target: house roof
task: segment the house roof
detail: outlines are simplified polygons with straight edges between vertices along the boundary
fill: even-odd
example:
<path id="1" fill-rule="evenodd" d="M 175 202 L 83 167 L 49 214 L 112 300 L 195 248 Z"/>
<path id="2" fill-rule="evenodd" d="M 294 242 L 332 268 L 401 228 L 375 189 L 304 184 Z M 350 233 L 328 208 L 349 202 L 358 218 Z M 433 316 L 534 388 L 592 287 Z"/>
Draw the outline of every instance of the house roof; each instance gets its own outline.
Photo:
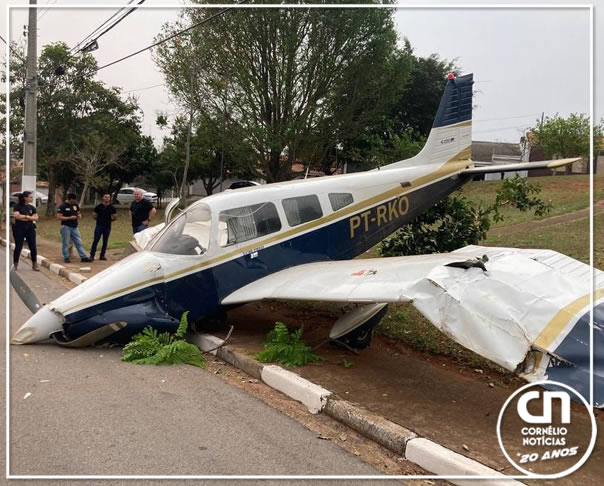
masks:
<path id="1" fill-rule="evenodd" d="M 521 156 L 521 151 L 518 143 L 505 143 L 499 142 L 477 141 L 472 141 L 472 161 L 480 161 L 491 162 L 494 156 Z"/>

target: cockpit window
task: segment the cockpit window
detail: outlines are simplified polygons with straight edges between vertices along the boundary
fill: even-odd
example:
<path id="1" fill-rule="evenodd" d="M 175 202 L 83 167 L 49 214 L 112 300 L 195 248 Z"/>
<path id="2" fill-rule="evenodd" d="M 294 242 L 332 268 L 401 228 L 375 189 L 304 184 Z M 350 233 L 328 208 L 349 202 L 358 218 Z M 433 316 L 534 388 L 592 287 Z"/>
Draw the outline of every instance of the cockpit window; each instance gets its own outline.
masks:
<path id="1" fill-rule="evenodd" d="M 221 246 L 227 246 L 260 237 L 281 230 L 281 222 L 274 203 L 267 202 L 248 206 L 231 209 L 221 212 L 219 218 L 219 241 Z"/>
<path id="2" fill-rule="evenodd" d="M 170 254 L 187 255 L 201 255 L 207 251 L 209 246 L 211 223 L 211 212 L 209 206 L 205 205 L 198 205 L 187 210 L 176 218 L 166 229 L 150 250 Z"/>

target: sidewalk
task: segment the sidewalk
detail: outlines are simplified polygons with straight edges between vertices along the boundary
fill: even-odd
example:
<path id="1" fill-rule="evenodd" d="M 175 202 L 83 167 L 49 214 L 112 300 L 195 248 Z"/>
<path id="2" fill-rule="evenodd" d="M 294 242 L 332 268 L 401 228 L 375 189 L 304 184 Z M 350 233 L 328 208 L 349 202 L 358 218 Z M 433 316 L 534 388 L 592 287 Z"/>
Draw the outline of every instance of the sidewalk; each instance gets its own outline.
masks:
<path id="1" fill-rule="evenodd" d="M 509 380 L 489 370 L 479 373 L 471 369 L 462 369 L 451 360 L 419 352 L 400 343 L 377 335 L 371 346 L 356 356 L 342 349 L 326 345 L 316 351 L 325 359 L 320 363 L 295 369 L 300 376 L 332 392 L 335 396 L 405 428 L 421 437 L 427 438 L 463 456 L 470 457 L 507 475 L 516 472 L 503 456 L 497 442 L 495 427 L 499 410 L 509 395 L 525 383 L 520 380 Z M 266 301 L 244 305 L 228 313 L 228 323 L 236 328 L 228 343 L 229 349 L 248 359 L 262 349 L 262 342 L 277 320 L 292 326 L 304 325 L 304 341 L 311 343 L 323 341 L 333 323 L 332 317 L 319 310 L 302 309 L 279 302 Z M 523 481 L 527 484 L 598 486 L 604 473 L 604 436 L 600 435 L 592 456 L 580 470 L 569 477 L 557 480 Z M 71 272 L 80 272 L 81 266 L 91 267 L 91 272 L 81 275 L 89 278 L 121 259 L 124 249 L 108 251 L 108 261 L 80 264 L 77 257 L 64 266 Z M 39 254 L 62 265 L 61 244 L 41 239 L 38 244 Z M 604 412 L 595 412 L 600 428 L 604 423 Z M 342 366 L 344 360 L 354 363 L 349 367 Z M 224 338 L 224 333 L 215 333 L 219 337 Z"/>

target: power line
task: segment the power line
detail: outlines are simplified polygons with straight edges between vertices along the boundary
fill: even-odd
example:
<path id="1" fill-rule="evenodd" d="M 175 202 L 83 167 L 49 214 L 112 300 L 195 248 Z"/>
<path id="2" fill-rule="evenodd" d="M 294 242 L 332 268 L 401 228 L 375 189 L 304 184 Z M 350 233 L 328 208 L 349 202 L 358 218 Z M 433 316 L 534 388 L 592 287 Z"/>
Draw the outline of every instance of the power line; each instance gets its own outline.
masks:
<path id="1" fill-rule="evenodd" d="M 498 121 L 502 120 L 513 119 L 526 118 L 542 114 L 540 112 L 538 113 L 534 113 L 525 115 L 521 115 L 508 117 L 497 118 L 485 119 L 474 119 L 471 121 L 476 122 L 481 122 Z"/>
<path id="2" fill-rule="evenodd" d="M 165 86 L 165 83 L 155 85 L 126 91 L 122 91 L 121 94 L 126 94 L 135 92 L 142 91 L 154 88 L 161 87 Z"/>
<path id="3" fill-rule="evenodd" d="M 42 10 L 39 14 L 38 18 L 38 22 L 44 16 L 49 9 L 48 7 L 49 5 L 53 5 L 58 0 L 47 0 L 47 7 Z"/>
<path id="4" fill-rule="evenodd" d="M 138 8 L 138 6 L 145 2 L 145 0 L 140 0 L 136 5 L 136 6 L 131 8 L 123 15 L 110 25 L 104 30 L 98 34 L 97 34 L 80 49 L 82 51 L 86 51 L 86 49 L 96 44 L 97 40 L 115 27 Z"/>
<path id="5" fill-rule="evenodd" d="M 68 82 L 72 82 L 80 78 L 95 74 L 99 71 L 106 68 L 128 59 L 164 43 L 174 38 L 190 31 L 220 16 L 229 11 L 234 9 L 234 7 L 228 7 L 215 14 L 187 28 L 173 34 L 144 48 L 138 50 L 123 57 L 83 74 L 74 77 Z M 236 4 L 238 5 L 245 3 L 249 0 L 242 0 Z"/>
<path id="6" fill-rule="evenodd" d="M 81 41 L 72 48 L 70 52 L 74 50 L 78 50 L 76 49 L 85 42 L 95 34 L 123 10 L 128 6 L 124 6 L 117 11 L 110 17 L 97 27 Z M 129 5 L 134 2 L 134 0 L 130 0 L 127 5 Z"/>

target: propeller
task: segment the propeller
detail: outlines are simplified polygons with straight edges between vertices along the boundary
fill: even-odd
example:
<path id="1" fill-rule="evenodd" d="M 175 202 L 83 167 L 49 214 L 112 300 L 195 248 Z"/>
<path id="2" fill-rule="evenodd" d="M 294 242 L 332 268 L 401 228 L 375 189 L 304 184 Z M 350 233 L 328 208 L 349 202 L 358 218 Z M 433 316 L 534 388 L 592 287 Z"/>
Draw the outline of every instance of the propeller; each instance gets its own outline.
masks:
<path id="1" fill-rule="evenodd" d="M 10 274 L 10 283 L 17 294 L 29 310 L 34 314 L 42 307 L 42 305 L 34 293 L 24 281 L 14 268 L 15 267 L 11 267 Z"/>

